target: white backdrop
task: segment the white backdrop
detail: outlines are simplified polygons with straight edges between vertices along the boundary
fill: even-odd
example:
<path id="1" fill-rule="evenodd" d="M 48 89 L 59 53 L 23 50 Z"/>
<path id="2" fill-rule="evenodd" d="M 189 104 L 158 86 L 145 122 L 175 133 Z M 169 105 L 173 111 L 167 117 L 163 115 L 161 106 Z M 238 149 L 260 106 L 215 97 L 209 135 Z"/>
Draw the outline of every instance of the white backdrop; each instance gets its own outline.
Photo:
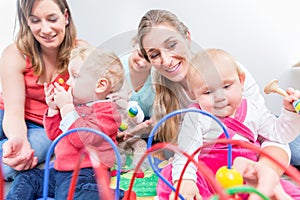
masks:
<path id="1" fill-rule="evenodd" d="M 291 70 L 291 66 L 300 61 L 300 13 L 299 9 L 300 5 L 300 0 L 245 0 L 241 1 L 237 0 L 160 0 L 112 0 L 108 1 L 94 0 L 69 0 L 72 12 L 78 31 L 79 38 L 86 40 L 92 44 L 97 46 L 115 39 L 115 45 L 120 42 L 118 36 L 136 29 L 140 18 L 146 11 L 152 8 L 160 8 L 167 9 L 173 12 L 189 27 L 193 41 L 204 48 L 211 47 L 223 48 L 231 53 L 238 60 L 248 68 L 262 89 L 272 78 L 278 78 L 282 87 L 294 86 L 300 89 L 300 83 L 299 79 L 300 71 L 296 69 Z M 0 0 L 0 17 L 1 21 L 0 40 L 0 51 L 13 40 L 13 32 L 15 12 L 15 0 Z M 282 97 L 275 95 L 266 96 L 267 104 L 272 111 L 279 114 Z"/>

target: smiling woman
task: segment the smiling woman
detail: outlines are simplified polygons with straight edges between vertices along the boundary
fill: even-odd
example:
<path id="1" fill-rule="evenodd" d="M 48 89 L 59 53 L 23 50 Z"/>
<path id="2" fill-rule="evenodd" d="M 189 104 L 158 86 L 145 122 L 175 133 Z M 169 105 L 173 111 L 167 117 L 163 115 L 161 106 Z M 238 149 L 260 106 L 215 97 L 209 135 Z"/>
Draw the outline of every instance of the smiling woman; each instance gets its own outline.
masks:
<path id="1" fill-rule="evenodd" d="M 63 41 L 65 37 L 65 26 L 69 24 L 68 13 L 67 7 L 65 10 L 61 11 L 58 9 L 56 4 L 50 4 L 46 1 L 40 1 L 40 3 L 33 5 L 32 12 L 27 19 L 27 23 L 34 37 L 40 44 L 41 48 L 57 48 Z"/>
<path id="2" fill-rule="evenodd" d="M 138 28 L 138 35 L 142 53 L 150 62 L 155 69 L 152 81 L 153 80 L 155 84 L 156 95 L 154 103 L 154 120 L 158 121 L 167 114 L 180 108 L 187 108 L 191 103 L 195 103 L 195 95 L 192 93 L 187 81 L 188 77 L 193 75 L 192 66 L 190 62 L 193 57 L 194 53 L 191 48 L 191 35 L 187 27 L 179 20 L 175 14 L 167 10 L 159 9 L 154 9 L 148 11 L 141 19 Z M 186 126 L 180 116 L 172 118 L 165 122 L 157 132 L 156 136 L 160 141 L 178 143 L 179 147 L 192 147 L 185 141 L 191 141 L 191 143 L 200 135 L 192 131 L 189 126 L 185 131 Z M 245 74 L 245 80 L 242 93 L 243 97 L 255 101 L 258 110 L 267 110 L 264 101 L 257 84 L 247 69 L 237 62 L 235 62 Z M 198 184 L 199 179 L 195 176 L 197 169 L 193 168 L 193 173 L 188 173 L 182 178 L 187 180 L 181 183 L 180 193 L 185 197 L 199 197 L 199 193 L 204 192 L 200 195 L 205 195 L 206 189 Z M 270 154 L 288 164 L 288 145 L 281 145 L 271 141 L 264 141 L 262 148 Z M 261 155 L 258 162 L 270 167 L 276 171 L 280 177 L 283 173 L 282 169 L 277 168 L 265 158 Z M 159 194 L 160 199 L 169 199 L 171 191 L 164 190 L 164 185 L 158 185 L 158 191 L 164 191 Z M 275 124 L 283 129 L 276 129 L 275 135 L 284 136 L 288 130 L 284 123 L 277 123 Z M 166 174 L 170 175 L 170 179 L 176 186 L 179 176 L 174 176 L 174 171 L 181 169 L 175 167 L 173 171 L 169 169 Z M 216 73 L 212 80 L 221 80 L 217 73 Z M 175 156 L 174 162 L 183 159 Z M 265 177 L 254 177 L 258 180 L 265 179 Z M 273 188 L 268 188 L 272 191 L 266 191 L 272 193 Z M 190 153 L 194 152 L 192 148 L 188 149 L 192 149 Z M 198 141 L 194 143 L 199 145 Z M 197 127 L 201 131 L 201 127 Z M 188 136 L 191 132 L 191 137 Z"/>
<path id="3" fill-rule="evenodd" d="M 66 0 L 56 0 L 42 1 L 34 0 L 30 1 L 22 0 L 17 0 L 17 16 L 19 29 L 16 35 L 15 42 L 7 46 L 3 51 L 1 56 L 0 71 L 2 91 L 0 98 L 0 124 L 2 128 L 0 130 L 1 149 L 3 152 L 2 162 L 5 164 L 3 168 L 5 179 L 10 180 L 14 178 L 16 174 L 16 170 L 19 171 L 35 168 L 36 164 L 44 161 L 46 153 L 51 142 L 46 135 L 43 126 L 43 116 L 47 106 L 45 100 L 43 83 L 50 83 L 60 77 L 66 80 L 68 77 L 67 68 L 70 52 L 76 45 L 80 45 L 76 38 L 76 31 L 69 8 Z"/>

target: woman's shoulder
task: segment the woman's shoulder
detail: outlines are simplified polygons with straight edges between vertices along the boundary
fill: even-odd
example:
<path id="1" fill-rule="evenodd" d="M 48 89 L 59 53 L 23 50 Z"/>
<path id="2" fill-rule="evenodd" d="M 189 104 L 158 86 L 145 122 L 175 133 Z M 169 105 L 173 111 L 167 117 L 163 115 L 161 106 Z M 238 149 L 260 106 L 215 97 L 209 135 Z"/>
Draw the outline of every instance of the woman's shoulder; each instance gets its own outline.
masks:
<path id="1" fill-rule="evenodd" d="M 25 69 L 25 64 L 26 60 L 25 59 L 25 55 L 22 54 L 19 50 L 16 44 L 14 43 L 11 44 L 4 48 L 3 52 L 2 50 L 1 59 L 2 61 L 0 62 L 6 63 L 8 65 L 22 67 L 22 68 L 24 67 Z"/>
<path id="2" fill-rule="evenodd" d="M 9 55 L 18 56 L 22 56 L 22 55 L 17 46 L 16 43 L 12 43 L 10 44 L 4 48 L 3 53 L 2 51 L 2 55 Z"/>

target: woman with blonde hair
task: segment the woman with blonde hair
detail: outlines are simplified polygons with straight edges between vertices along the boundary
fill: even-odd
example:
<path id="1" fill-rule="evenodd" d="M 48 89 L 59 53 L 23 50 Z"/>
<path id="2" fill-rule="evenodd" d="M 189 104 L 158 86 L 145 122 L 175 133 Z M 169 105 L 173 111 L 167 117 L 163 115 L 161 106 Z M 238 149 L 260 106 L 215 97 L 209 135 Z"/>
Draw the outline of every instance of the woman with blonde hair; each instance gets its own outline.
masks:
<path id="1" fill-rule="evenodd" d="M 139 44 L 144 57 L 149 60 L 155 70 L 152 79 L 155 83 L 156 95 L 154 102 L 154 110 L 153 119 L 157 121 L 167 114 L 181 108 L 185 108 L 191 103 L 195 102 L 195 97 L 191 92 L 186 79 L 191 65 L 190 62 L 194 54 L 191 49 L 191 35 L 187 27 L 178 19 L 176 15 L 171 12 L 166 10 L 155 9 L 149 11 L 141 18 L 138 29 Z M 168 142 L 177 143 L 177 138 L 182 119 L 178 116 L 169 119 L 163 124 L 156 134 L 157 140 Z M 265 103 L 258 86 L 251 74 L 243 66 L 239 64 L 246 76 L 243 93 L 243 98 L 251 99 L 257 102 L 257 106 L 267 110 Z M 275 142 L 270 142 L 262 148 L 266 151 L 289 165 L 289 149 L 287 145 L 282 145 Z M 261 156 L 258 162 L 269 166 L 276 171 L 279 176 L 283 175 L 283 170 L 278 168 L 265 157 Z M 186 197 L 196 197 L 197 191 L 191 188 L 187 191 L 179 191 Z M 283 128 L 276 133 L 284 137 L 286 124 L 279 123 L 275 125 Z M 257 177 L 253 173 L 253 177 L 259 181 L 263 179 L 262 177 Z M 270 196 L 274 196 L 274 191 L 268 191 Z M 181 188 L 185 188 L 183 185 Z"/>

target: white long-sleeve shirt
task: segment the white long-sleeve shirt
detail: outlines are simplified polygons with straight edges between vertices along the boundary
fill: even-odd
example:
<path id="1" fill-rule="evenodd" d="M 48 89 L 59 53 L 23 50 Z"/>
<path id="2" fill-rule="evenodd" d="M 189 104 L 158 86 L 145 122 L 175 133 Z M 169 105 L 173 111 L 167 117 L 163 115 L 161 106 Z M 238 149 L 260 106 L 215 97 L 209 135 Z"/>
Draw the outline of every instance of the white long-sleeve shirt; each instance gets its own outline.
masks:
<path id="1" fill-rule="evenodd" d="M 285 150 L 290 158 L 290 150 L 287 143 L 296 138 L 300 132 L 300 115 L 282 109 L 282 113 L 278 118 L 268 110 L 261 94 L 259 88 L 254 79 L 244 66 L 239 64 L 243 71 L 245 72 L 246 76 L 244 87 L 243 98 L 247 99 L 248 104 L 247 115 L 243 123 L 254 133 L 255 139 L 261 138 L 261 147 L 272 146 L 277 146 Z M 223 131 L 219 125 L 211 119 L 196 113 L 187 113 L 184 118 L 178 138 L 178 146 L 190 154 L 192 153 L 205 142 L 217 139 L 219 135 L 223 133 Z M 176 154 L 173 163 L 173 167 L 172 174 L 173 180 L 178 180 L 184 166 L 187 160 L 184 156 Z M 184 175 L 184 179 L 191 179 L 196 180 L 196 175 L 197 167 L 190 163 Z M 237 134 L 234 139 L 248 140 L 247 139 Z M 199 155 L 195 155 L 196 160 Z M 180 95 L 183 96 L 184 92 Z"/>

